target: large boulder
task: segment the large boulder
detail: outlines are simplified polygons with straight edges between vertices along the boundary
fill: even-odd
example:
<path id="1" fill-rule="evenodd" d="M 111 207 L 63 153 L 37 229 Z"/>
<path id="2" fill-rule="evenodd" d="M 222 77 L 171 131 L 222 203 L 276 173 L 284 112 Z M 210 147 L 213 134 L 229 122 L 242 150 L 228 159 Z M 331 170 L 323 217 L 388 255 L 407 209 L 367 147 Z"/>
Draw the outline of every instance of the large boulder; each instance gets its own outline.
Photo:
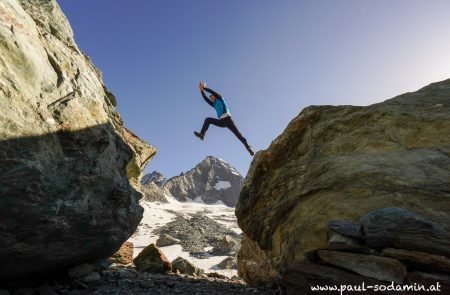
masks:
<path id="1" fill-rule="evenodd" d="M 69 24 L 55 0 L 0 0 L 0 235 L 0 283 L 20 278 L 60 272 L 81 263 L 109 256 L 119 249 L 122 244 L 135 230 L 142 216 L 143 209 L 137 204 L 141 195 L 137 190 L 141 172 L 156 150 L 125 128 L 119 115 L 115 110 L 116 100 L 103 84 L 100 71 L 93 65 L 89 58 L 78 49 Z"/>
<path id="2" fill-rule="evenodd" d="M 157 247 L 153 244 L 151 244 L 146 247 L 139 253 L 137 257 L 135 257 L 133 261 L 137 269 L 141 271 L 145 271 L 153 273 L 163 273 L 168 272 L 172 270 L 172 265 L 164 253 Z"/>
<path id="3" fill-rule="evenodd" d="M 366 107 L 354 106 L 311 106 L 303 110 L 272 143 L 267 150 L 256 154 L 244 183 L 236 210 L 239 225 L 250 239 L 244 240 L 241 249 L 254 248 L 248 256 L 240 255 L 241 260 L 247 265 L 251 265 L 252 253 L 264 252 L 270 265 L 276 270 L 302 260 L 307 251 L 327 247 L 327 222 L 334 220 L 358 221 L 364 213 L 380 208 L 397 207 L 408 210 L 424 217 L 447 230 L 450 225 L 450 117 L 450 79 L 424 87 L 417 92 L 404 94 L 383 102 Z M 240 264 L 240 271 L 251 275 L 245 278 L 249 282 L 271 279 L 260 272 L 247 272 Z"/>
<path id="4" fill-rule="evenodd" d="M 156 242 L 156 246 L 161 247 L 169 246 L 177 244 L 180 244 L 180 240 L 173 237 L 165 233 L 162 233 L 159 237 Z"/>

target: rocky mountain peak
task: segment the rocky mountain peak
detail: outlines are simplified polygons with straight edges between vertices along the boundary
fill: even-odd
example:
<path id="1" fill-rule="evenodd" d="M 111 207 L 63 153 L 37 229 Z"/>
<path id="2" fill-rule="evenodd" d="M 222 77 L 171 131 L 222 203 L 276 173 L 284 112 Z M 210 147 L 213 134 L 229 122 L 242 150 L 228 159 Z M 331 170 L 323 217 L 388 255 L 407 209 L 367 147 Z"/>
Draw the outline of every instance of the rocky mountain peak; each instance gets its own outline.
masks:
<path id="1" fill-rule="evenodd" d="M 141 180 L 141 185 L 147 185 L 151 182 L 155 183 L 157 186 L 161 187 L 166 183 L 167 179 L 168 178 L 165 178 L 163 174 L 157 171 L 154 171 L 150 173 L 143 176 Z"/>
<path id="2" fill-rule="evenodd" d="M 225 170 L 229 170 L 230 173 L 235 174 L 241 176 L 241 174 L 232 166 L 228 163 L 221 159 L 213 156 L 207 156 L 203 161 L 199 163 L 196 167 L 203 167 L 207 169 L 216 170 L 224 169 Z"/>
<path id="3" fill-rule="evenodd" d="M 191 170 L 181 175 L 168 180 L 164 187 L 172 196 L 181 201 L 193 200 L 200 201 L 211 204 L 220 201 L 226 205 L 233 207 L 236 205 L 243 181 L 242 175 L 233 167 L 221 159 L 212 156 L 208 156 Z"/>

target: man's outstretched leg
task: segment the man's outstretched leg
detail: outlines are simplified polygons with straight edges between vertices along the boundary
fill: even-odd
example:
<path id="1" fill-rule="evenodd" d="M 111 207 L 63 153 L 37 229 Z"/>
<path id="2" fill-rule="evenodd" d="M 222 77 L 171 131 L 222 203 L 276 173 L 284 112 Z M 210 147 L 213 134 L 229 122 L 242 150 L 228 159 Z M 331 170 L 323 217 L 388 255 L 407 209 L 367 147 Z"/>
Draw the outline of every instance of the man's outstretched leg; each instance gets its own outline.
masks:
<path id="1" fill-rule="evenodd" d="M 221 120 L 213 118 L 206 118 L 204 122 L 203 126 L 200 132 L 194 131 L 194 134 L 202 140 L 203 140 L 206 132 L 211 124 L 220 127 L 225 127 L 224 121 L 223 123 L 222 120 Z"/>
<path id="2" fill-rule="evenodd" d="M 251 147 L 248 143 L 245 137 L 243 137 L 239 130 L 237 128 L 234 122 L 231 117 L 226 117 L 228 118 L 223 119 L 227 128 L 231 130 L 233 133 L 244 145 L 248 151 L 253 157 L 254 153 L 254 152 Z"/>

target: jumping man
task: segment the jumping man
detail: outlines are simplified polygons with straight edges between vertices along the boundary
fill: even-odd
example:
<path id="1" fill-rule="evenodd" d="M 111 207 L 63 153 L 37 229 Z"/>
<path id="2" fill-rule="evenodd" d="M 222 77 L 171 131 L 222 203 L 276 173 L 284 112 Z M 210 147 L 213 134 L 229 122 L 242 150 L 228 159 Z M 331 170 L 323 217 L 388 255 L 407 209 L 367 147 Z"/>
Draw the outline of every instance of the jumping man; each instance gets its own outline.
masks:
<path id="1" fill-rule="evenodd" d="M 199 82 L 199 87 L 204 100 L 211 106 L 216 110 L 217 115 L 219 119 L 211 118 L 206 118 L 204 122 L 203 126 L 200 132 L 194 131 L 194 134 L 202 140 L 203 140 L 210 124 L 223 128 L 223 127 L 227 127 L 244 145 L 250 154 L 253 156 L 254 152 L 251 147 L 246 140 L 239 131 L 231 117 L 229 109 L 224 99 L 221 95 L 210 89 L 206 87 L 206 83 Z M 206 96 L 204 90 L 211 94 L 209 98 Z"/>

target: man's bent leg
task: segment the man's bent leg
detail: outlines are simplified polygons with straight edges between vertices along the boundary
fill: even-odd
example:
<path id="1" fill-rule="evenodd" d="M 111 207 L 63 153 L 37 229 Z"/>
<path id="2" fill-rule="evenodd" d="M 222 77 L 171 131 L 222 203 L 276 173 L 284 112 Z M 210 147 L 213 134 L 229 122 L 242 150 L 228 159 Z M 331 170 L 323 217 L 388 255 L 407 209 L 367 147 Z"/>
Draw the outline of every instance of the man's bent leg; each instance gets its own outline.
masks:
<path id="1" fill-rule="evenodd" d="M 231 118 L 232 117 L 228 117 L 225 119 L 224 120 L 226 124 L 226 127 L 232 131 L 235 136 L 242 142 L 247 149 L 249 148 L 248 142 L 247 142 L 246 138 L 242 136 L 242 135 L 236 126 L 234 122 Z"/>
<path id="2" fill-rule="evenodd" d="M 220 127 L 225 127 L 224 122 L 221 121 L 221 120 L 213 118 L 206 118 L 204 122 L 203 126 L 200 133 L 203 135 L 205 135 L 206 132 L 211 124 Z"/>

